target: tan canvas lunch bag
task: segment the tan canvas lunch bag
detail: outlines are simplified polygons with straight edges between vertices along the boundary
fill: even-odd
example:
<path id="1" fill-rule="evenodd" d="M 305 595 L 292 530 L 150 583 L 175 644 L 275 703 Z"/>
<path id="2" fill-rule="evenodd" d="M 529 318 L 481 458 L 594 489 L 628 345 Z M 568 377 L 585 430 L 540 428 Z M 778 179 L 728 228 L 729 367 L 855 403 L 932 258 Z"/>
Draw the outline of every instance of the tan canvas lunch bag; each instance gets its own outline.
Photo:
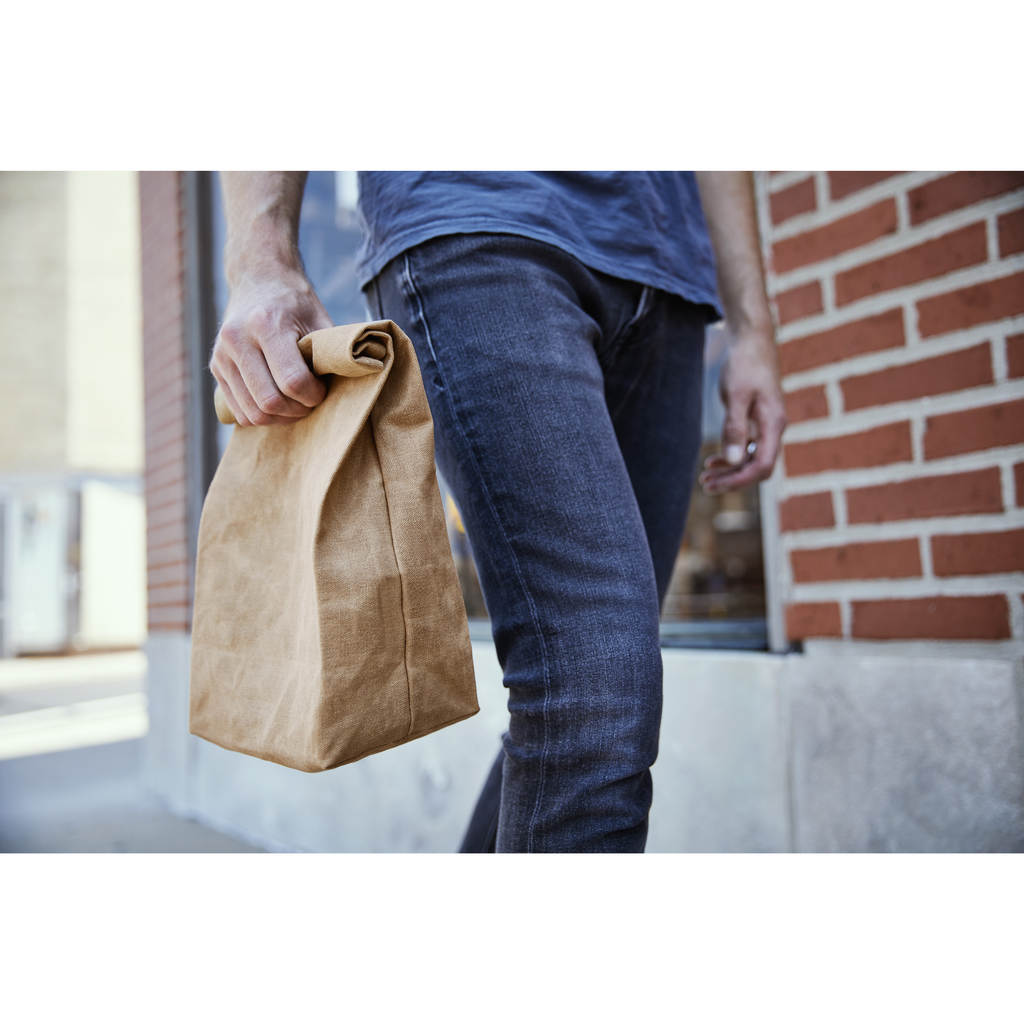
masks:
<path id="1" fill-rule="evenodd" d="M 236 427 L 207 495 L 200 522 L 191 657 L 190 732 L 223 747 L 310 772 L 334 768 L 438 730 L 478 712 L 467 619 L 448 539 L 433 461 L 433 426 L 413 346 L 401 329 L 388 320 L 316 331 L 299 342 L 300 352 L 328 387 L 327 397 L 310 415 L 290 425 Z M 217 413 L 223 422 L 235 422 L 219 392 Z"/>

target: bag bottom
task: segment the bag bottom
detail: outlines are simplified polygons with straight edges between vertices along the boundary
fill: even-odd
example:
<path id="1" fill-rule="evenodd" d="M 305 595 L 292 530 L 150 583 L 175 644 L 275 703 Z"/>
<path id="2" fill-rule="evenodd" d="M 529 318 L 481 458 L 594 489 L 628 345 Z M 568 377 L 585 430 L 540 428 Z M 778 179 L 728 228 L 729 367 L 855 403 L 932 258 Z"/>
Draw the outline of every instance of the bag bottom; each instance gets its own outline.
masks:
<path id="1" fill-rule="evenodd" d="M 357 761 L 374 754 L 396 747 L 472 717 L 480 712 L 478 707 L 470 712 L 442 722 L 434 724 L 429 727 L 407 735 L 398 740 L 364 750 L 350 757 L 330 763 L 312 766 L 277 757 L 267 753 L 237 745 L 228 745 L 211 736 L 195 730 L 190 726 L 189 732 L 224 749 L 254 757 L 307 773 L 316 773 L 334 769 Z"/>

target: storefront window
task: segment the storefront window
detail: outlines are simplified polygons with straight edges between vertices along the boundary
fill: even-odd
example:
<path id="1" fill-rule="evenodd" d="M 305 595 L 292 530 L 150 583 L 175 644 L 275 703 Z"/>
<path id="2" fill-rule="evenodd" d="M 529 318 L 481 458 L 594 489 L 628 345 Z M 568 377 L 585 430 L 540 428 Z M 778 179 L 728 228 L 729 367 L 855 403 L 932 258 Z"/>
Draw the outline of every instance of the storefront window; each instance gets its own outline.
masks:
<path id="1" fill-rule="evenodd" d="M 695 482 L 685 532 L 662 611 L 662 643 L 684 646 L 767 648 L 765 588 L 758 487 L 750 487 L 741 491 L 709 496 Z M 721 323 L 707 328 L 703 390 L 702 430 L 703 440 L 699 464 L 719 450 L 725 409 L 719 396 L 719 379 L 729 339 Z"/>
<path id="2" fill-rule="evenodd" d="M 755 486 L 738 493 L 708 496 L 695 484 L 687 526 L 662 612 L 662 638 L 665 645 L 766 649 L 765 596 L 758 490 Z M 301 213 L 299 242 L 306 270 L 334 323 L 356 322 L 372 318 L 356 282 L 354 263 L 361 232 L 354 212 L 358 197 L 356 172 L 310 172 Z M 718 380 L 728 340 L 721 325 L 712 325 L 707 332 L 704 387 L 703 442 L 700 462 L 718 450 L 724 412 L 718 394 Z M 459 510 L 444 480 L 439 478 L 451 545 L 470 620 L 486 620 L 487 614 Z M 218 182 L 213 180 L 213 235 L 217 318 L 222 317 L 228 295 L 222 261 L 224 226 Z M 219 442 L 222 451 L 232 428 L 220 428 Z"/>

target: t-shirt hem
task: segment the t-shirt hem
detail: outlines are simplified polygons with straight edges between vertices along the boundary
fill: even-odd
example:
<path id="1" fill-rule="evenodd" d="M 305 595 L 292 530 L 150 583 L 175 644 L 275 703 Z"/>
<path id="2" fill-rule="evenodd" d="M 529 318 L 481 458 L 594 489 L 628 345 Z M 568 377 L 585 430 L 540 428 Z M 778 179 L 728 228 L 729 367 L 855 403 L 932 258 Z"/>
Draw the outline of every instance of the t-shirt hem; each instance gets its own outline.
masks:
<path id="1" fill-rule="evenodd" d="M 395 257 L 415 246 L 442 235 L 484 233 L 513 234 L 550 244 L 570 254 L 588 267 L 615 277 L 654 287 L 679 296 L 692 303 L 711 307 L 720 319 L 724 315 L 717 295 L 700 286 L 648 266 L 634 264 L 626 259 L 611 259 L 597 252 L 578 245 L 552 233 L 534 227 L 487 218 L 475 218 L 453 221 L 435 222 L 394 236 L 367 259 L 359 259 L 356 268 L 358 286 L 363 290 Z"/>

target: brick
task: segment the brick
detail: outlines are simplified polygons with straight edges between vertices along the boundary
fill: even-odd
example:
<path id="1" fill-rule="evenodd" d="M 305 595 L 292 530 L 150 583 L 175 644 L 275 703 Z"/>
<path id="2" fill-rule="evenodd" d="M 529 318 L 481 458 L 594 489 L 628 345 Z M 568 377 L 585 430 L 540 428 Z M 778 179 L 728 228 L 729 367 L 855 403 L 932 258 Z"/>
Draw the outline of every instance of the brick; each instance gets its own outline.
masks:
<path id="1" fill-rule="evenodd" d="M 917 305 L 919 317 L 919 329 L 922 337 L 928 337 L 1019 314 L 1024 312 L 1024 272 L 985 282 L 919 301 Z"/>
<path id="2" fill-rule="evenodd" d="M 997 224 L 1000 256 L 1004 257 L 1014 254 L 1024 252 L 1024 208 L 1003 215 L 998 218 Z"/>
<path id="3" fill-rule="evenodd" d="M 173 503 L 175 504 L 165 504 L 158 508 L 147 506 L 147 529 L 154 529 L 172 523 L 184 522 L 186 517 L 186 511 L 183 504 Z"/>
<path id="4" fill-rule="evenodd" d="M 794 581 L 800 583 L 839 580 L 919 577 L 922 571 L 918 541 L 914 539 L 897 540 L 865 543 L 854 543 L 820 549 L 791 551 L 791 560 Z"/>
<path id="5" fill-rule="evenodd" d="M 1014 378 L 1024 377 L 1024 334 L 1007 337 L 1006 342 L 1006 351 L 1009 377 Z"/>
<path id="6" fill-rule="evenodd" d="M 998 640 L 1010 638 L 1008 606 L 1005 595 L 942 597 L 897 600 L 853 601 L 852 637 L 864 639 L 935 639 Z"/>
<path id="7" fill-rule="evenodd" d="M 814 418 L 824 417 L 828 415 L 828 404 L 824 386 L 813 386 L 786 393 L 784 396 L 786 415 L 789 423 L 794 423 Z"/>
<path id="8" fill-rule="evenodd" d="M 178 541 L 158 547 L 147 547 L 147 564 L 151 567 L 168 565 L 181 560 L 187 556 L 188 550 L 184 537 Z"/>
<path id="9" fill-rule="evenodd" d="M 163 566 L 150 568 L 148 574 L 148 581 L 150 586 L 157 586 L 165 584 L 183 584 L 187 586 L 191 584 L 188 562 L 180 561 Z"/>
<path id="10" fill-rule="evenodd" d="M 886 312 L 821 332 L 788 341 L 779 346 L 780 370 L 786 375 L 837 362 L 863 354 L 903 346 L 905 342 L 902 309 L 893 309 Z"/>
<path id="11" fill-rule="evenodd" d="M 173 462 L 151 465 L 147 463 L 144 473 L 147 490 L 164 486 L 185 479 L 185 469 L 183 461 L 171 461 Z"/>
<path id="12" fill-rule="evenodd" d="M 171 605 L 187 603 L 189 596 L 189 586 L 184 582 L 170 585 L 155 585 L 151 584 L 148 588 L 148 602 L 150 607 L 166 607 Z"/>
<path id="13" fill-rule="evenodd" d="M 872 373 L 845 379 L 841 383 L 845 410 L 849 411 L 899 401 L 906 401 L 993 383 L 991 351 L 988 342 L 968 349 L 904 365 L 891 367 Z"/>
<path id="14" fill-rule="evenodd" d="M 927 418 L 924 438 L 925 459 L 934 459 L 1010 445 L 1024 442 L 1024 398 Z"/>
<path id="15" fill-rule="evenodd" d="M 811 603 L 791 604 L 786 609 L 786 623 L 787 635 L 791 641 L 811 637 L 838 637 L 842 635 L 839 604 L 833 603 Z"/>
<path id="16" fill-rule="evenodd" d="M 822 312 L 824 308 L 820 281 L 814 281 L 805 285 L 777 294 L 774 299 L 778 313 L 779 323 L 784 324 L 800 318 Z"/>
<path id="17" fill-rule="evenodd" d="M 828 171 L 830 195 L 832 200 L 838 200 L 858 191 L 903 172 L 891 171 Z"/>
<path id="18" fill-rule="evenodd" d="M 817 205 L 816 201 L 815 184 L 813 177 L 770 195 L 770 210 L 773 224 L 778 224 L 794 216 L 815 210 Z"/>
<path id="19" fill-rule="evenodd" d="M 912 454 L 910 427 L 909 422 L 901 421 L 854 434 L 784 445 L 784 458 L 787 475 L 797 476 L 820 472 L 888 465 L 911 460 Z"/>
<path id="20" fill-rule="evenodd" d="M 147 556 L 149 595 L 148 621 L 150 630 L 188 631 L 191 614 L 185 510 L 185 448 L 183 432 L 187 393 L 186 367 L 183 336 L 183 235 L 181 229 L 181 176 L 175 172 L 143 172 L 139 178 L 140 197 L 145 405 L 147 532 Z"/>
<path id="21" fill-rule="evenodd" d="M 1024 463 L 1019 463 L 1014 466 L 1015 500 L 1017 507 L 1024 507 Z"/>
<path id="22" fill-rule="evenodd" d="M 986 224 L 980 222 L 883 258 L 851 269 L 836 275 L 836 303 L 840 306 L 864 297 L 944 275 L 955 270 L 985 262 L 987 258 Z"/>
<path id="23" fill-rule="evenodd" d="M 154 466 L 171 464 L 177 461 L 185 462 L 187 455 L 187 438 L 181 428 L 180 424 L 169 424 L 148 433 L 146 457 Z"/>
<path id="24" fill-rule="evenodd" d="M 781 529 L 786 532 L 806 529 L 827 528 L 835 525 L 832 495 L 828 492 L 820 492 L 814 494 L 793 496 L 780 503 L 779 509 Z"/>
<path id="25" fill-rule="evenodd" d="M 980 470 L 919 478 L 886 484 L 847 490 L 848 521 L 852 524 L 888 522 L 943 516 L 998 513 L 1004 511 L 999 468 L 992 467 Z"/>
<path id="26" fill-rule="evenodd" d="M 157 509 L 166 505 L 175 504 L 180 506 L 184 516 L 184 504 L 187 498 L 187 491 L 183 479 L 182 477 L 176 482 L 161 487 L 147 486 L 146 491 L 147 509 Z"/>
<path id="27" fill-rule="evenodd" d="M 781 274 L 805 265 L 821 261 L 866 244 L 876 239 L 897 232 L 897 214 L 894 200 L 888 199 L 866 209 L 842 218 L 819 228 L 777 242 L 773 247 L 773 268 L 775 272 Z"/>
<path id="28" fill-rule="evenodd" d="M 943 535 L 932 537 L 932 549 L 934 571 L 937 576 L 981 575 L 1024 571 L 1024 528 L 1016 530 L 957 535 Z"/>
<path id="29" fill-rule="evenodd" d="M 191 617 L 189 605 L 179 605 L 168 607 L 150 607 L 148 613 L 149 631 L 167 631 L 188 632 Z"/>
<path id="30" fill-rule="evenodd" d="M 984 200 L 1024 187 L 1024 171 L 966 171 L 953 173 L 927 183 L 908 192 L 911 223 L 915 225 Z"/>
<path id="31" fill-rule="evenodd" d="M 178 542 L 184 543 L 187 536 L 187 530 L 183 518 L 173 522 L 159 527 L 147 527 L 147 546 L 154 549 Z"/>

